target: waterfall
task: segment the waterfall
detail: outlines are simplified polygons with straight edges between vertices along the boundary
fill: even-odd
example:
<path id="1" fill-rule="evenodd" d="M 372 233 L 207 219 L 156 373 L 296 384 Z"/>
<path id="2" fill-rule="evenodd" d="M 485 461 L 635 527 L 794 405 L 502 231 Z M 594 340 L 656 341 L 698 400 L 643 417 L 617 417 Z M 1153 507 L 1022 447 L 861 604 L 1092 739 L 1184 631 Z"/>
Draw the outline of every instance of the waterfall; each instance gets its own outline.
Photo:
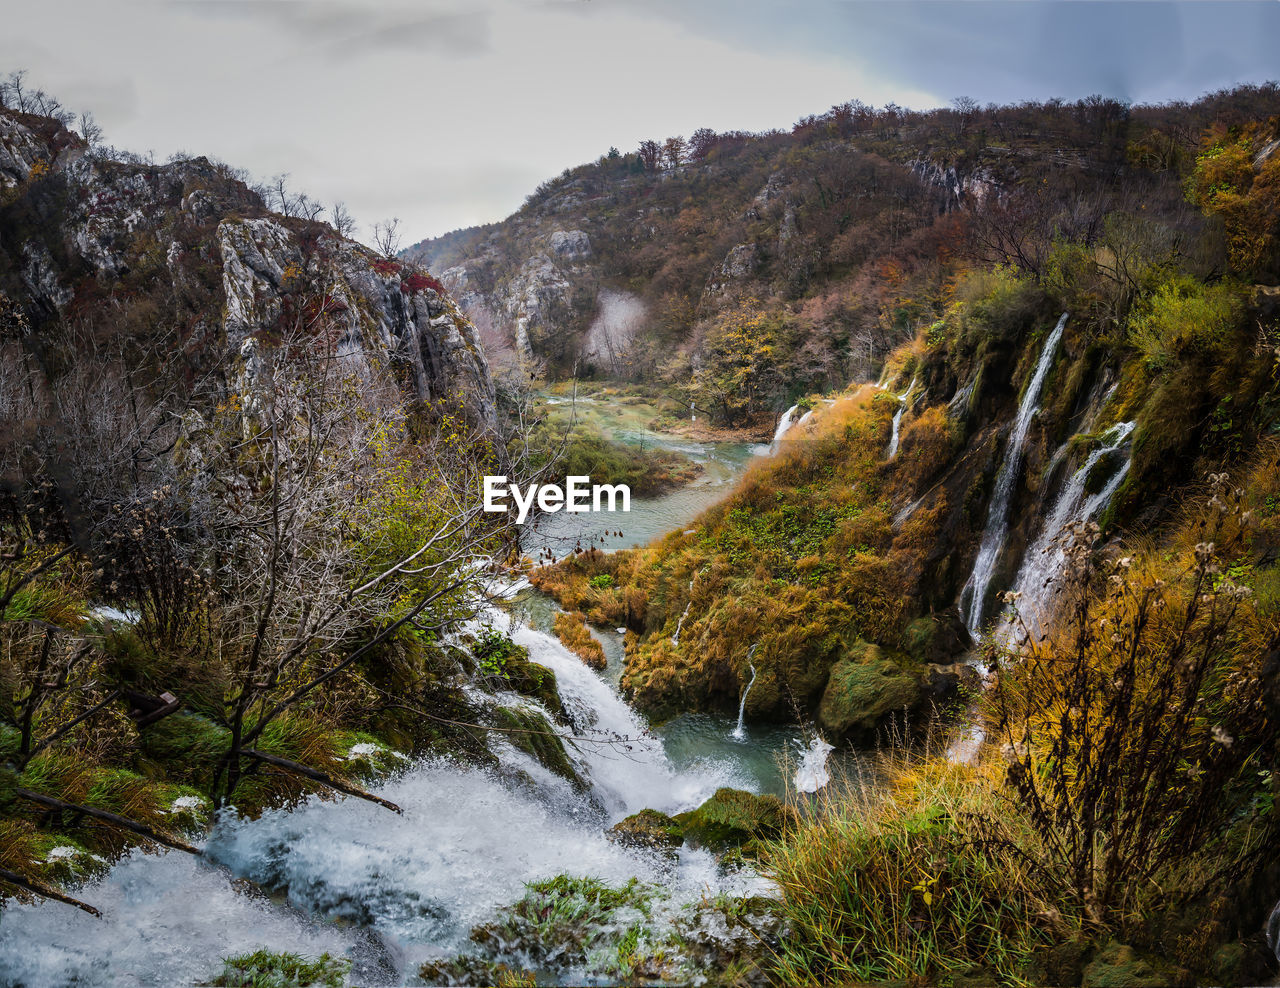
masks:
<path id="1" fill-rule="evenodd" d="M 899 447 L 900 425 L 903 414 L 907 407 L 907 399 L 916 385 L 917 378 L 913 377 L 912 382 L 904 393 L 898 397 L 899 405 L 892 419 L 892 431 L 890 443 L 887 452 L 887 459 L 891 460 L 895 458 Z"/>
<path id="2" fill-rule="evenodd" d="M 1135 426 L 1135 422 L 1122 422 L 1114 425 L 1101 436 L 1101 445 L 1087 457 L 1084 465 L 1069 478 L 1032 544 L 1028 548 L 1013 584 L 1013 590 L 1020 595 L 1016 604 L 1018 616 L 1031 634 L 1040 634 L 1051 617 L 1052 587 L 1055 578 L 1062 573 L 1065 560 L 1065 548 L 1060 538 L 1065 529 L 1093 518 L 1107 506 L 1129 471 L 1130 461 L 1128 456 L 1097 493 L 1090 495 L 1085 492 L 1089 477 L 1105 457 L 1119 452 L 1127 445 Z M 984 730 L 972 710 L 970 721 L 947 749 L 946 758 L 955 763 L 970 763 L 975 760 L 985 738 Z M 1008 614 L 994 633 L 1001 642 L 1008 645 L 1016 644 L 1023 632 L 1022 627 Z"/>
<path id="3" fill-rule="evenodd" d="M 740 700 L 740 706 L 737 724 L 731 735 L 738 740 L 745 740 L 746 736 L 745 725 L 745 706 L 749 692 L 756 679 L 757 673 L 751 659 L 759 645 L 757 644 L 752 646 L 748 653 L 748 665 L 752 674 L 751 679 L 742 693 Z"/>
<path id="4" fill-rule="evenodd" d="M 1062 573 L 1065 560 L 1065 547 L 1060 539 L 1065 529 L 1093 518 L 1104 509 L 1128 473 L 1130 462 L 1128 457 L 1096 494 L 1088 495 L 1086 489 L 1088 479 L 1104 458 L 1119 452 L 1127 444 L 1135 426 L 1135 422 L 1122 422 L 1114 425 L 1100 437 L 1101 445 L 1088 456 L 1083 466 L 1068 479 L 1051 512 L 1045 520 L 1037 537 L 1025 554 L 1013 586 L 1020 595 L 1017 605 L 1019 615 L 1033 634 L 1038 633 L 1049 616 L 1053 581 Z M 1008 622 L 1003 630 L 1006 637 L 1012 637 L 1014 629 Z"/>
<path id="5" fill-rule="evenodd" d="M 784 412 L 778 422 L 775 432 L 768 450 L 769 454 L 776 454 L 780 446 L 782 439 L 791 426 L 794 415 L 798 408 L 798 405 L 793 405 Z"/>
<path id="6" fill-rule="evenodd" d="M 696 412 L 694 403 L 691 400 L 690 406 L 691 422 L 696 422 Z"/>
<path id="7" fill-rule="evenodd" d="M 494 769 L 461 765 L 446 758 L 422 760 L 372 788 L 404 809 L 402 817 L 360 800 L 308 800 L 292 810 L 269 810 L 255 820 L 227 818 L 209 835 L 203 860 L 178 852 L 134 853 L 75 894 L 103 908 L 101 920 L 61 904 L 7 902 L 0 928 L 0 983 L 39 988 L 74 984 L 87 988 L 128 983 L 163 985 L 206 983 L 221 971 L 221 958 L 264 948 L 316 956 L 323 952 L 353 960 L 352 984 L 397 985 L 412 981 L 424 961 L 474 949 L 469 931 L 524 894 L 524 883 L 565 873 L 622 885 L 632 877 L 662 886 L 671 897 L 673 917 L 704 894 L 768 895 L 770 884 L 748 871 L 722 872 L 711 852 L 686 848 L 672 859 L 619 846 L 605 835 L 611 822 L 647 806 L 672 814 L 695 807 L 721 786 L 750 787 L 738 770 L 722 760 L 675 771 L 661 743 L 612 688 L 549 635 L 525 628 L 511 634 L 533 660 L 554 669 L 575 737 L 612 735 L 635 740 L 620 744 L 574 742 L 565 746 L 588 787 L 583 793 L 504 741 L 490 741 L 499 763 Z M 557 983 L 601 983 L 605 976 L 589 967 L 546 971 Z M 236 878 L 245 878 L 274 893 L 271 897 L 248 891 Z M 513 694 L 500 697 L 507 705 L 533 702 Z M 514 946 L 506 962 L 517 968 L 523 963 Z"/>
<path id="8" fill-rule="evenodd" d="M 794 778 L 794 786 L 797 792 L 814 793 L 830 782 L 830 775 L 827 765 L 829 755 L 835 748 L 816 733 L 808 746 L 804 747 L 804 753 Z"/>
<path id="9" fill-rule="evenodd" d="M 966 626 L 975 636 L 980 632 L 987 590 L 1007 534 L 1009 503 L 1022 466 L 1023 452 L 1022 447 L 1031 422 L 1039 406 L 1040 394 L 1069 316 L 1064 312 L 1044 346 L 1035 373 L 1027 388 L 1019 408 L 992 494 L 987 521 L 967 589 L 970 595 Z"/>
<path id="10" fill-rule="evenodd" d="M 905 408 L 905 404 L 900 404 L 893 417 L 892 422 L 892 433 L 886 456 L 890 460 L 894 459 L 898 450 L 900 429 L 900 422 Z"/>
<path id="11" fill-rule="evenodd" d="M 689 584 L 688 591 L 689 596 L 684 609 L 678 621 L 676 630 L 671 640 L 673 647 L 678 647 L 681 630 L 683 623 L 690 609 L 692 601 L 692 592 L 697 573 L 691 579 Z"/>

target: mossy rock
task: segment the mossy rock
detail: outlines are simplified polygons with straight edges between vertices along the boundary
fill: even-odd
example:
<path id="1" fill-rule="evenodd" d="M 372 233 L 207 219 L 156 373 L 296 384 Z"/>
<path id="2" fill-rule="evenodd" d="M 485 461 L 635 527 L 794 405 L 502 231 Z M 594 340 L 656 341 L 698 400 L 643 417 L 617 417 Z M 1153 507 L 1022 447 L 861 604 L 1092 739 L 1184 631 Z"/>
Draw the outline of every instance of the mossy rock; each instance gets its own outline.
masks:
<path id="1" fill-rule="evenodd" d="M 547 666 L 529 660 L 523 648 L 520 653 L 513 655 L 506 660 L 505 671 L 510 687 L 515 691 L 538 701 L 559 720 L 566 720 L 562 699 L 558 692 L 558 684 L 555 672 Z"/>
<path id="2" fill-rule="evenodd" d="M 577 788 L 584 788 L 584 783 L 572 766 L 560 737 L 556 735 L 550 722 L 541 714 L 532 710 L 522 710 L 501 706 L 494 711 L 495 726 L 507 729 L 502 733 L 506 740 L 518 749 L 530 755 L 550 771 L 572 782 Z"/>
<path id="3" fill-rule="evenodd" d="M 717 852 L 739 849 L 747 854 L 754 852 L 759 842 L 776 839 L 794 819 L 794 812 L 773 795 L 760 796 L 744 791 L 725 787 L 717 790 L 713 796 L 696 809 L 676 815 L 675 821 L 682 830 L 685 843 L 694 847 L 702 847 Z"/>
<path id="4" fill-rule="evenodd" d="M 859 641 L 832 669 L 818 709 L 818 723 L 828 737 L 858 744 L 874 744 L 876 732 L 893 714 L 918 707 L 924 697 L 924 687 L 919 677 L 908 671 L 886 651 L 875 645 Z"/>
<path id="5" fill-rule="evenodd" d="M 1149 955 L 1140 954 L 1127 944 L 1111 943 L 1101 949 L 1083 971 L 1082 988 L 1173 988 L 1177 986 L 1193 984 L 1193 980 L 1187 971 L 1159 958 Z"/>
<path id="6" fill-rule="evenodd" d="M 956 611 L 952 609 L 941 613 L 924 616 L 911 621 L 902 632 L 902 646 L 913 661 L 919 664 L 931 663 L 944 665 L 954 663 L 972 647 L 972 639 Z"/>
<path id="7" fill-rule="evenodd" d="M 1086 494 L 1094 495 L 1102 491 L 1106 486 L 1127 463 L 1126 454 L 1120 450 L 1113 450 L 1101 456 L 1086 476 L 1084 486 Z"/>
<path id="8" fill-rule="evenodd" d="M 626 818 L 613 826 L 609 834 L 609 838 L 622 845 L 655 848 L 670 848 L 679 846 L 684 841 L 684 832 L 682 826 L 673 818 L 656 810 L 645 809 Z"/>
<path id="9" fill-rule="evenodd" d="M 335 959 L 326 953 L 313 960 L 294 954 L 260 950 L 254 953 L 224 959 L 223 972 L 204 984 L 226 988 L 302 988 L 342 988 L 352 963 L 345 959 Z"/>

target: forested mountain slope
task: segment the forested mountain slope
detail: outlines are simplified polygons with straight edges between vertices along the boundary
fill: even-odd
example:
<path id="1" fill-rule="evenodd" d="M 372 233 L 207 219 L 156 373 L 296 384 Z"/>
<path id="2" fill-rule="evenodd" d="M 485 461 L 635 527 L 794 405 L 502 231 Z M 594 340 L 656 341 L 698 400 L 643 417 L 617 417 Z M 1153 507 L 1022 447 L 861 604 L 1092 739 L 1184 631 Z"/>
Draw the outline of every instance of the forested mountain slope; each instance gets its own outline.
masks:
<path id="1" fill-rule="evenodd" d="M 544 361 L 554 374 L 587 373 L 663 382 L 727 423 L 776 414 L 799 396 L 875 375 L 888 351 L 943 314 L 947 277 L 966 263 L 1006 263 L 1040 276 L 1046 272 L 1054 243 L 1087 244 L 1117 255 L 1116 279 L 1133 281 L 1126 268 L 1134 251 L 1178 256 L 1211 279 L 1224 271 L 1223 237 L 1247 254 L 1246 239 L 1268 236 L 1270 218 L 1219 203 L 1215 220 L 1187 200 L 1184 182 L 1229 131 L 1252 125 L 1247 141 L 1255 156 L 1272 140 L 1266 122 L 1280 111 L 1280 94 L 1270 84 L 1215 94 L 1195 103 L 1131 107 L 1102 98 L 982 108 L 960 99 L 953 108 L 923 113 L 849 103 L 801 121 L 789 132 L 716 134 L 706 130 L 623 154 L 614 151 L 545 183 L 508 220 L 419 243 L 405 253 L 432 266 L 488 335 L 488 346 Z M 1158 226 L 1164 245 L 1146 242 Z M 1122 305 L 1135 286 L 1120 286 Z"/>

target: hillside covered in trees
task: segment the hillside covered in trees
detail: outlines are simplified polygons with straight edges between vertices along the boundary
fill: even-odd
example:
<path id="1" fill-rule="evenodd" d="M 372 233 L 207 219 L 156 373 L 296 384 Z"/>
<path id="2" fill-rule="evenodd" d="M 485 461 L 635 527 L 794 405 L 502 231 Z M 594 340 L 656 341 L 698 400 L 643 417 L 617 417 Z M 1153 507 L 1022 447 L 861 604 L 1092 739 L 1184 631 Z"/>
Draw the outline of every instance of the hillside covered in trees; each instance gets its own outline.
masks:
<path id="1" fill-rule="evenodd" d="M 1135 257 L 1179 257 L 1205 279 L 1245 270 L 1265 281 L 1276 263 L 1271 119 L 1280 111 L 1280 95 L 1271 84 L 1218 93 L 1191 104 L 1130 106 L 1104 98 L 980 107 L 968 99 L 929 113 L 848 102 L 798 122 L 790 132 L 716 134 L 708 130 L 603 156 L 542 184 L 508 220 L 419 243 L 405 252 L 440 273 L 484 334 L 491 352 L 541 361 L 554 376 L 577 372 L 661 382 L 725 423 L 775 415 L 800 396 L 874 376 L 888 352 L 945 310 L 945 281 L 960 265 L 1004 264 L 1040 277 L 1065 262 L 1054 246 L 1083 244 L 1115 255 L 1113 302 L 1123 307 L 1136 290 Z"/>

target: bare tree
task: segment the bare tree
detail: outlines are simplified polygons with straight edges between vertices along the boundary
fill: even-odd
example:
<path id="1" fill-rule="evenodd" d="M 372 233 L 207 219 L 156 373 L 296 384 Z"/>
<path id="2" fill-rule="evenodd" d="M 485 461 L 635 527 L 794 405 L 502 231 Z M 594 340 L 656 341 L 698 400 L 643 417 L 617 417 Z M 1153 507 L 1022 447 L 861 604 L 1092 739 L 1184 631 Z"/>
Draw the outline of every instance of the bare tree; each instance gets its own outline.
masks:
<path id="1" fill-rule="evenodd" d="M 345 238 L 350 238 L 354 233 L 356 224 L 354 218 L 347 208 L 344 202 L 338 200 L 330 209 L 330 223 L 339 236 Z"/>
<path id="2" fill-rule="evenodd" d="M 401 222 L 397 216 L 375 224 L 373 230 L 373 247 L 387 258 L 394 258 L 400 248 L 401 236 L 399 228 Z"/>

